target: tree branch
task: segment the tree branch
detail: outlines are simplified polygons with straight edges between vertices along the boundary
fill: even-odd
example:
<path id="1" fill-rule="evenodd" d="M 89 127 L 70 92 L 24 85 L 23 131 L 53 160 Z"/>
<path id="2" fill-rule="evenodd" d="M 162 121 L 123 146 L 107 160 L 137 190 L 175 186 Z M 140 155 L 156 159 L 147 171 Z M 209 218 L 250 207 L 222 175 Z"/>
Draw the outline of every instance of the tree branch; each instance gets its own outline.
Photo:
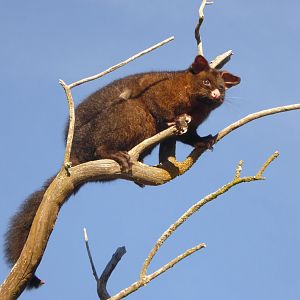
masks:
<path id="1" fill-rule="evenodd" d="M 93 76 L 88 77 L 75 82 L 69 85 L 70 89 L 74 87 L 78 86 L 87 82 L 92 81 L 101 77 L 108 74 L 108 73 L 112 72 L 117 69 L 140 57 L 168 43 L 173 40 L 174 40 L 174 36 L 172 36 L 168 38 L 159 43 L 156 44 L 140 52 L 125 60 L 120 63 L 119 63 L 100 73 Z"/>
<path id="2" fill-rule="evenodd" d="M 101 300 L 105 300 L 109 298 L 110 298 L 110 296 L 108 292 L 106 287 L 109 279 L 112 273 L 117 265 L 120 261 L 123 256 L 126 252 L 126 251 L 125 247 L 119 247 L 115 252 L 105 268 L 101 276 L 98 281 L 97 290 L 98 295 Z"/>
<path id="3" fill-rule="evenodd" d="M 220 131 L 217 135 L 217 141 L 221 140 L 224 137 L 234 130 L 252 121 L 269 115 L 300 109 L 300 103 L 289 105 L 284 106 L 276 107 L 269 109 L 264 110 L 250 114 L 247 116 L 237 121 Z"/>
<path id="4" fill-rule="evenodd" d="M 67 85 L 63 80 L 59 80 L 60 85 L 61 84 L 64 89 L 67 98 L 69 110 L 69 125 L 67 138 L 65 151 L 64 160 L 64 166 L 68 175 L 70 175 L 69 169 L 71 168 L 72 164 L 70 161 L 70 157 L 71 153 L 73 138 L 74 134 L 75 122 L 75 112 L 74 103 L 72 95 L 70 86 Z"/>
<path id="5" fill-rule="evenodd" d="M 84 228 L 84 238 L 87 252 L 90 263 L 92 269 L 93 275 L 97 283 L 99 278 L 94 264 L 92 256 L 89 245 L 88 236 L 86 228 Z"/>
<path id="6" fill-rule="evenodd" d="M 204 20 L 204 9 L 206 5 L 213 4 L 213 2 L 209 2 L 206 0 L 202 0 L 202 2 L 199 8 L 198 15 L 199 13 L 199 18 L 195 28 L 195 37 L 197 44 L 198 52 L 197 50 L 198 55 L 202 55 L 203 57 L 203 48 L 202 41 L 200 35 L 200 29 L 202 24 Z"/>
<path id="7" fill-rule="evenodd" d="M 210 67 L 213 68 L 218 69 L 222 69 L 223 66 L 230 60 L 232 55 L 233 55 L 233 51 L 231 50 L 229 50 L 219 55 L 212 61 L 211 60 Z"/>
<path id="8" fill-rule="evenodd" d="M 96 269 L 93 260 L 89 245 L 87 231 L 85 227 L 84 230 L 84 238 L 87 251 L 93 274 L 97 284 L 97 293 L 100 299 L 103 300 L 110 298 L 110 296 L 107 290 L 107 283 L 112 273 L 117 265 L 120 261 L 123 256 L 126 252 L 126 248 L 124 247 L 119 247 L 112 256 L 110 260 L 107 264 L 100 277 L 101 278 L 98 277 Z"/>
<path id="9" fill-rule="evenodd" d="M 140 288 L 151 281 L 155 278 L 163 273 L 180 261 L 195 252 L 207 246 L 203 243 L 196 246 L 186 251 L 182 254 L 172 260 L 168 263 L 151 274 L 146 276 L 147 269 L 151 262 L 153 258 L 166 239 L 170 237 L 174 231 L 202 207 L 209 202 L 215 199 L 219 196 L 223 194 L 236 185 L 246 182 L 250 182 L 264 179 L 262 176 L 264 172 L 271 162 L 278 157 L 279 153 L 275 152 L 274 154 L 270 156 L 257 173 L 256 175 L 252 176 L 240 177 L 243 163 L 244 162 L 240 161 L 236 169 L 234 179 L 220 188 L 216 191 L 208 195 L 195 204 L 189 209 L 173 224 L 164 232 L 158 240 L 146 259 L 142 267 L 139 281 L 135 282 L 131 285 L 110 298 L 108 300 L 119 300 L 127 296 Z"/>

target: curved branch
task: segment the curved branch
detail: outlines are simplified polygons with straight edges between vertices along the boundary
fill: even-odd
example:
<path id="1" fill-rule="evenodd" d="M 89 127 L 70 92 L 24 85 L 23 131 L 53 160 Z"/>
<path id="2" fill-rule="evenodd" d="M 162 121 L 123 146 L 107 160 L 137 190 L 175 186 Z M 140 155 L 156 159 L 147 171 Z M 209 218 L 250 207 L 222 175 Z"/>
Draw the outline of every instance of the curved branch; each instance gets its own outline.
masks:
<path id="1" fill-rule="evenodd" d="M 204 20 L 204 9 L 206 5 L 214 4 L 212 3 L 214 2 L 209 2 L 206 0 L 202 0 L 202 2 L 199 8 L 198 15 L 199 13 L 199 18 L 194 31 L 195 37 L 197 44 L 198 51 L 198 55 L 203 55 L 203 48 L 202 41 L 200 35 L 200 29 L 202 24 Z"/>
<path id="2" fill-rule="evenodd" d="M 112 256 L 112 257 L 106 266 L 102 274 L 98 280 L 97 283 L 97 292 L 100 299 L 103 300 L 110 298 L 110 296 L 107 290 L 107 283 L 111 275 L 115 268 L 122 258 L 123 256 L 126 252 L 126 248 L 124 247 L 119 247 Z"/>
<path id="3" fill-rule="evenodd" d="M 234 130 L 254 120 L 270 115 L 288 111 L 300 109 L 300 103 L 296 103 L 298 104 L 294 104 L 285 106 L 276 107 L 269 109 L 264 110 L 250 114 L 247 116 L 233 123 L 219 132 L 217 135 L 217 141 L 221 140 L 224 137 Z"/>

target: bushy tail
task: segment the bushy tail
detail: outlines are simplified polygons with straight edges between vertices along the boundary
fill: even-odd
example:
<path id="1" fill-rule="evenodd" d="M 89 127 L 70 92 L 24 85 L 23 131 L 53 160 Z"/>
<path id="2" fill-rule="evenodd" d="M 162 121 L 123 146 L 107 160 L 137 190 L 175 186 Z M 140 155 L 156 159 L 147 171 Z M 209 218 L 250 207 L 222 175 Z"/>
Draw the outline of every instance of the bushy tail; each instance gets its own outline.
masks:
<path id="1" fill-rule="evenodd" d="M 5 236 L 5 251 L 6 259 L 8 263 L 11 267 L 15 264 L 19 257 L 27 239 L 34 218 L 46 190 L 54 179 L 54 176 L 47 181 L 41 189 L 35 192 L 29 196 L 21 206 L 19 210 L 12 218 L 7 232 Z M 39 278 L 34 275 L 29 283 L 28 282 L 27 288 L 38 288 L 43 282 Z"/>

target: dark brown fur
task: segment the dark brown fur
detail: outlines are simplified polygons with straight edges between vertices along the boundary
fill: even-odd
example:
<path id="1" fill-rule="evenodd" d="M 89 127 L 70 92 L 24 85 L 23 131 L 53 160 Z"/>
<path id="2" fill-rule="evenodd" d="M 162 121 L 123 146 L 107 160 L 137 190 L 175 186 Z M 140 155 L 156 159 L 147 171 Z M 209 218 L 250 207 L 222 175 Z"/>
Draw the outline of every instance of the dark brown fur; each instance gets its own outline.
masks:
<path id="1" fill-rule="evenodd" d="M 207 61 L 201 56 L 197 56 L 191 68 L 183 71 L 171 72 L 153 72 L 134 75 L 115 81 L 91 95 L 76 108 L 76 120 L 73 144 L 71 155 L 71 160 L 74 165 L 92 160 L 108 158 L 115 159 L 121 166 L 123 171 L 127 171 L 131 168 L 127 151 L 139 143 L 166 128 L 168 123 L 173 122 L 183 114 L 189 114 L 192 118 L 187 134 L 174 138 L 192 146 L 203 146 L 203 139 L 197 133 L 195 129 L 208 117 L 209 113 L 224 102 L 225 89 L 239 83 L 239 78 L 226 72 L 222 72 L 209 68 Z M 6 256 L 9 263 L 13 265 L 19 257 L 30 230 L 31 224 L 45 191 L 52 179 L 50 179 L 41 190 L 31 195 L 21 207 L 18 213 L 12 218 L 9 229 L 6 235 Z M 34 277 L 28 287 L 37 287 L 41 284 L 38 278 Z M 220 93 L 218 99 L 212 98 L 212 91 L 217 89 Z M 204 80 L 209 80 L 210 86 L 204 84 Z"/>

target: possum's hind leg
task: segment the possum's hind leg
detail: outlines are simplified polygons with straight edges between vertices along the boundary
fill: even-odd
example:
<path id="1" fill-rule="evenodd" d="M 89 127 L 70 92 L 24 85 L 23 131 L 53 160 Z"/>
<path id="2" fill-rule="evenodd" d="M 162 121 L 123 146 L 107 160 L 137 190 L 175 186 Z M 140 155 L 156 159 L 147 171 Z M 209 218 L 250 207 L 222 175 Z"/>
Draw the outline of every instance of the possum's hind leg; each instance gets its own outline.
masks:
<path id="1" fill-rule="evenodd" d="M 116 151 L 107 149 L 107 147 L 103 146 L 98 146 L 95 152 L 95 158 L 107 159 L 111 159 L 116 161 L 120 166 L 121 167 L 121 171 L 126 173 L 130 171 L 132 167 L 132 162 L 130 161 L 130 157 L 127 151 Z"/>

